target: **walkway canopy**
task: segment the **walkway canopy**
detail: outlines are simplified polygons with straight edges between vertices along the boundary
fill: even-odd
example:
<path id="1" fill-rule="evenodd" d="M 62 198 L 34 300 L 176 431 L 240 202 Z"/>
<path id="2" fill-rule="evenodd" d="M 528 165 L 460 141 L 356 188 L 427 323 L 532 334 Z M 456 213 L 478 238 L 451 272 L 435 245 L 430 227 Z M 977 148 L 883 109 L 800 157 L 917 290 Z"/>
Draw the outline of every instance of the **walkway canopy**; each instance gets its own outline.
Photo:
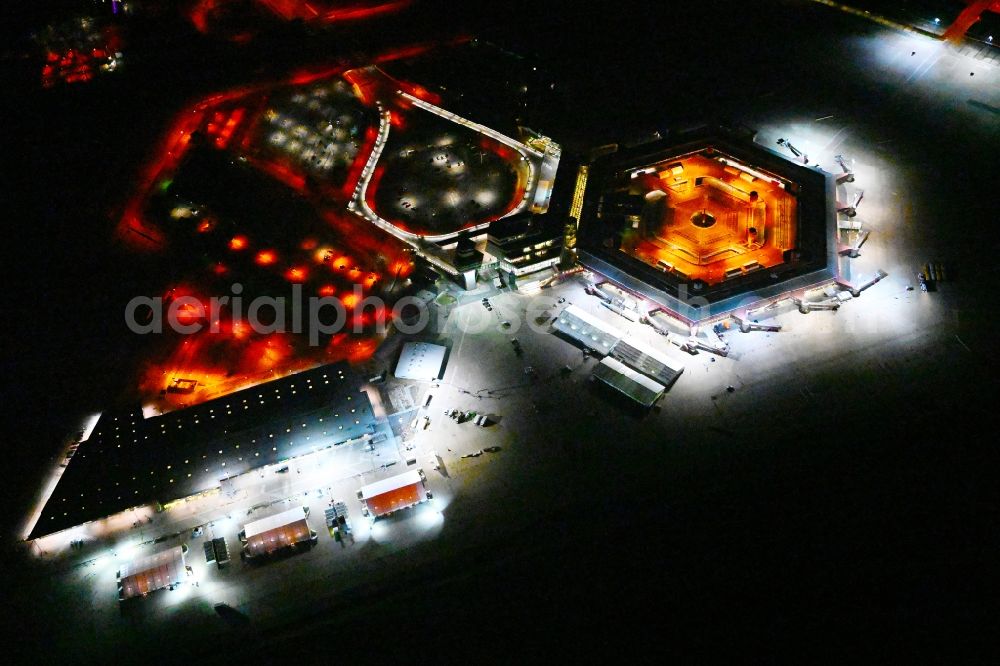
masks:
<path id="1" fill-rule="evenodd" d="M 651 407 L 662 395 L 665 389 L 663 385 L 633 370 L 624 364 L 610 357 L 605 357 L 594 371 L 592 375 L 600 381 L 626 396 L 640 405 L 647 408 Z"/>
<path id="2" fill-rule="evenodd" d="M 622 332 L 593 315 L 574 305 L 568 305 L 559 315 L 553 324 L 554 329 L 602 355 L 607 355 L 623 336 Z"/>
<path id="3" fill-rule="evenodd" d="M 681 362 L 658 350 L 637 340 L 633 340 L 628 343 L 621 341 L 612 350 L 611 355 L 614 359 L 620 361 L 666 388 L 668 388 L 677 380 L 684 370 L 684 366 Z"/>

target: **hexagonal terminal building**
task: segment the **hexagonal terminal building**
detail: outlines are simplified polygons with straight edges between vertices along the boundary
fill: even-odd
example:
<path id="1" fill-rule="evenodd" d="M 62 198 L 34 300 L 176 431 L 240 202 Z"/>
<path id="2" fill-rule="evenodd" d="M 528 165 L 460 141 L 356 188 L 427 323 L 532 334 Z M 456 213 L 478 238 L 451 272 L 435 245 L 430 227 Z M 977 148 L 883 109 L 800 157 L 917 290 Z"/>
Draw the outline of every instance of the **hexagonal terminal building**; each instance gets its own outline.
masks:
<path id="1" fill-rule="evenodd" d="M 835 177 L 819 169 L 798 164 L 755 142 L 753 133 L 716 126 L 704 126 L 682 131 L 668 131 L 665 137 L 629 147 L 610 146 L 594 152 L 589 163 L 580 168 L 573 213 L 577 218 L 580 263 L 624 289 L 658 305 L 688 324 L 707 322 L 738 311 L 757 308 L 770 301 L 837 279 Z"/>

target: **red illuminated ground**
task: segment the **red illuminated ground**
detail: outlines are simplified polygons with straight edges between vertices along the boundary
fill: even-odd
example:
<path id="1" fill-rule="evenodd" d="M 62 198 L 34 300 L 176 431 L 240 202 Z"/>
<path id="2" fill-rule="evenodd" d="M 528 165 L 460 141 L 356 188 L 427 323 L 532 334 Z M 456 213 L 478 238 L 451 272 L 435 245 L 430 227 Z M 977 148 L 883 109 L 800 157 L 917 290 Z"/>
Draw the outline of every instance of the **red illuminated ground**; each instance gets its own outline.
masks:
<path id="1" fill-rule="evenodd" d="M 365 19 L 385 14 L 397 12 L 409 5 L 412 0 L 256 0 L 259 4 L 264 6 L 276 15 L 286 20 L 294 20 L 313 21 L 325 23 Z"/>
<path id="2" fill-rule="evenodd" d="M 765 269 L 783 262 L 783 252 L 794 247 L 796 239 L 796 199 L 779 185 L 779 181 L 758 177 L 737 169 L 735 160 L 720 161 L 719 156 L 707 157 L 700 154 L 692 154 L 664 161 L 655 167 L 655 172 L 642 174 L 633 179 L 630 194 L 643 196 L 642 214 L 624 231 L 621 250 L 666 272 L 712 284 L 759 269 Z"/>
<path id="3" fill-rule="evenodd" d="M 194 0 L 186 11 L 186 15 L 198 31 L 204 34 L 216 34 L 238 42 L 250 41 L 259 28 L 260 19 L 296 21 L 319 25 L 328 25 L 351 21 L 358 21 L 399 12 L 411 4 L 411 0 L 256 0 L 249 2 L 245 0 Z"/>
<path id="4" fill-rule="evenodd" d="M 462 141 L 453 147 L 468 165 L 467 176 L 446 189 L 439 179 L 451 169 L 430 166 L 404 169 L 411 191 L 441 197 L 440 206 L 479 197 L 481 211 L 458 210 L 438 227 L 386 213 L 400 228 L 457 230 L 503 215 L 522 199 L 526 168 L 514 150 L 471 129 L 414 106 L 414 99 L 437 105 L 441 100 L 419 86 L 392 79 L 376 67 L 299 73 L 284 83 L 248 87 L 211 96 L 181 113 L 150 165 L 140 177 L 137 195 L 126 205 L 117 233 L 127 246 L 160 259 L 153 273 L 171 276 L 161 289 L 165 305 L 185 295 L 207 305 L 212 297 L 233 296 L 233 285 L 239 284 L 244 304 L 259 296 L 289 298 L 299 288 L 303 297 L 337 298 L 349 312 L 349 330 L 310 344 L 307 332 L 256 331 L 225 308 L 215 323 L 191 306 L 181 312 L 189 323 L 203 323 L 204 329 L 192 335 L 167 332 L 154 337 L 138 382 L 139 398 L 161 410 L 187 406 L 275 377 L 336 360 L 364 361 L 374 352 L 379 340 L 374 307 L 355 312 L 354 307 L 369 295 L 385 296 L 387 310 L 414 266 L 407 245 L 364 217 L 347 211 L 368 161 L 373 160 L 381 130 L 405 142 L 420 139 L 428 126 L 439 132 L 442 126 Z M 365 197 L 378 206 L 381 179 L 391 182 L 399 165 L 383 151 Z M 413 55 L 428 47 L 421 45 L 382 55 L 377 61 Z M 289 303 L 284 323 L 291 328 Z"/>
<path id="5" fill-rule="evenodd" d="M 41 84 L 43 88 L 50 88 L 59 84 L 70 84 L 90 81 L 100 73 L 115 71 L 120 63 L 115 54 L 121 52 L 123 41 L 117 25 L 103 23 L 90 18 L 82 18 L 45 28 L 35 37 L 45 53 L 41 71 Z"/>
<path id="6" fill-rule="evenodd" d="M 304 296 L 337 297 L 349 311 L 366 295 L 394 295 L 414 266 L 402 242 L 345 210 L 345 204 L 372 149 L 379 117 L 373 110 L 378 94 L 399 89 L 422 93 L 418 87 L 379 78 L 375 69 L 302 74 L 285 84 L 242 89 L 212 96 L 182 113 L 141 180 L 140 190 L 127 206 L 119 227 L 119 236 L 136 251 L 160 257 L 172 278 L 163 288 L 165 303 L 187 295 L 206 303 L 211 296 L 232 296 L 232 285 L 240 283 L 245 303 L 260 295 L 289 297 L 293 285 L 300 285 Z M 340 359 L 364 360 L 372 354 L 379 340 L 373 329 L 374 310 L 352 314 L 350 331 L 322 339 L 320 346 L 311 346 L 305 333 L 280 332 L 260 333 L 224 312 L 215 330 L 192 308 L 187 320 L 205 324 L 205 330 L 188 336 L 167 332 L 155 338 L 138 382 L 140 398 L 163 410 L 194 404 L 277 376 Z M 365 332 L 352 332 L 355 323 Z"/>

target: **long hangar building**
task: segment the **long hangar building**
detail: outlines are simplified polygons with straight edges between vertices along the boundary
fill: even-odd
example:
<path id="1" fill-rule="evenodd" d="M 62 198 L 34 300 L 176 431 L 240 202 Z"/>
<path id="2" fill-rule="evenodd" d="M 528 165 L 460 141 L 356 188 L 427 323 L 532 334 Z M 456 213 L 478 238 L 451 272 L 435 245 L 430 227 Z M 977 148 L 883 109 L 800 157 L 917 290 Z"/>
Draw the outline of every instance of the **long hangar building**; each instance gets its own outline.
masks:
<path id="1" fill-rule="evenodd" d="M 144 419 L 141 407 L 101 415 L 91 435 L 77 447 L 28 537 L 34 539 L 144 505 L 168 502 L 219 488 L 224 479 L 261 467 L 374 433 L 376 420 L 367 394 L 346 362 L 338 362 L 262 384 L 182 410 Z"/>

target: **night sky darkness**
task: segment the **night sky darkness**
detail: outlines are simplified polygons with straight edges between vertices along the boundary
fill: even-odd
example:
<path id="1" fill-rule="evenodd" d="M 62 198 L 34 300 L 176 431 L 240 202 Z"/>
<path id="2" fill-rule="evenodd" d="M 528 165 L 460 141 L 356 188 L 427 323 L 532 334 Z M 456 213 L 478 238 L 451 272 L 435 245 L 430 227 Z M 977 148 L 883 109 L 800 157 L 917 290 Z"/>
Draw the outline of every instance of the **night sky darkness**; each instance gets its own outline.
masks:
<path id="1" fill-rule="evenodd" d="M 946 118 L 899 113 L 898 101 L 876 89 L 847 86 L 834 66 L 819 73 L 809 58 L 823 58 L 825 34 L 872 31 L 869 25 L 805 2 L 679 3 L 609 3 L 602 9 L 571 2 L 425 3 L 404 15 L 315 34 L 298 26 L 274 27 L 242 47 L 200 36 L 171 12 L 133 21 L 124 71 L 86 85 L 38 91 L 36 70 L 9 54 L 2 64 L 14 82 L 3 97 L 4 314 L 2 478 L 8 499 L 7 543 L 42 473 L 78 416 L 118 401 L 141 343 L 123 327 L 123 304 L 160 280 L 109 239 L 135 173 L 173 114 L 196 96 L 342 56 L 361 57 L 404 44 L 475 34 L 530 57 L 557 87 L 528 110 L 527 124 L 560 141 L 569 153 L 678 121 L 731 118 L 763 92 L 806 89 L 887 114 L 884 131 L 899 145 L 899 158 L 955 175 L 932 204 L 954 229 L 952 256 L 961 262 L 965 304 L 994 303 L 998 272 L 979 268 L 996 264 L 996 133 L 967 135 Z M 874 376 L 858 383 L 859 404 L 844 406 L 844 419 L 805 435 L 759 424 L 752 446 L 734 444 L 687 459 L 693 471 L 671 487 L 635 487 L 526 533 L 507 534 L 504 541 L 534 543 L 530 548 L 466 553 L 430 576 L 358 601 L 353 612 L 315 618 L 315 629 L 356 638 L 372 614 L 398 621 L 399 629 L 372 649 L 381 654 L 432 642 L 431 659 L 467 641 L 503 660 L 533 649 L 589 656 L 665 650 L 681 645 L 718 649 L 740 644 L 782 655 L 800 638 L 818 641 L 838 626 L 844 645 L 867 640 L 885 658 L 902 648 L 923 650 L 939 637 L 982 656 L 998 628 L 993 580 L 999 542 L 995 442 L 996 351 L 988 351 L 927 384 L 922 369 L 886 387 Z M 997 322 L 991 310 L 964 308 L 972 347 L 993 350 Z M 16 52 L 18 35 L 46 19 L 22 7 L 7 26 Z M 298 640 L 297 628 L 265 637 L 264 654 L 281 654 Z M 604 511 L 627 516 L 625 524 L 602 521 Z M 724 56 L 728 52 L 749 54 L 741 65 Z M 492 85 L 466 74 L 468 88 Z M 644 501 L 661 492 L 669 503 Z M 669 531 L 652 529 L 669 520 Z"/>

